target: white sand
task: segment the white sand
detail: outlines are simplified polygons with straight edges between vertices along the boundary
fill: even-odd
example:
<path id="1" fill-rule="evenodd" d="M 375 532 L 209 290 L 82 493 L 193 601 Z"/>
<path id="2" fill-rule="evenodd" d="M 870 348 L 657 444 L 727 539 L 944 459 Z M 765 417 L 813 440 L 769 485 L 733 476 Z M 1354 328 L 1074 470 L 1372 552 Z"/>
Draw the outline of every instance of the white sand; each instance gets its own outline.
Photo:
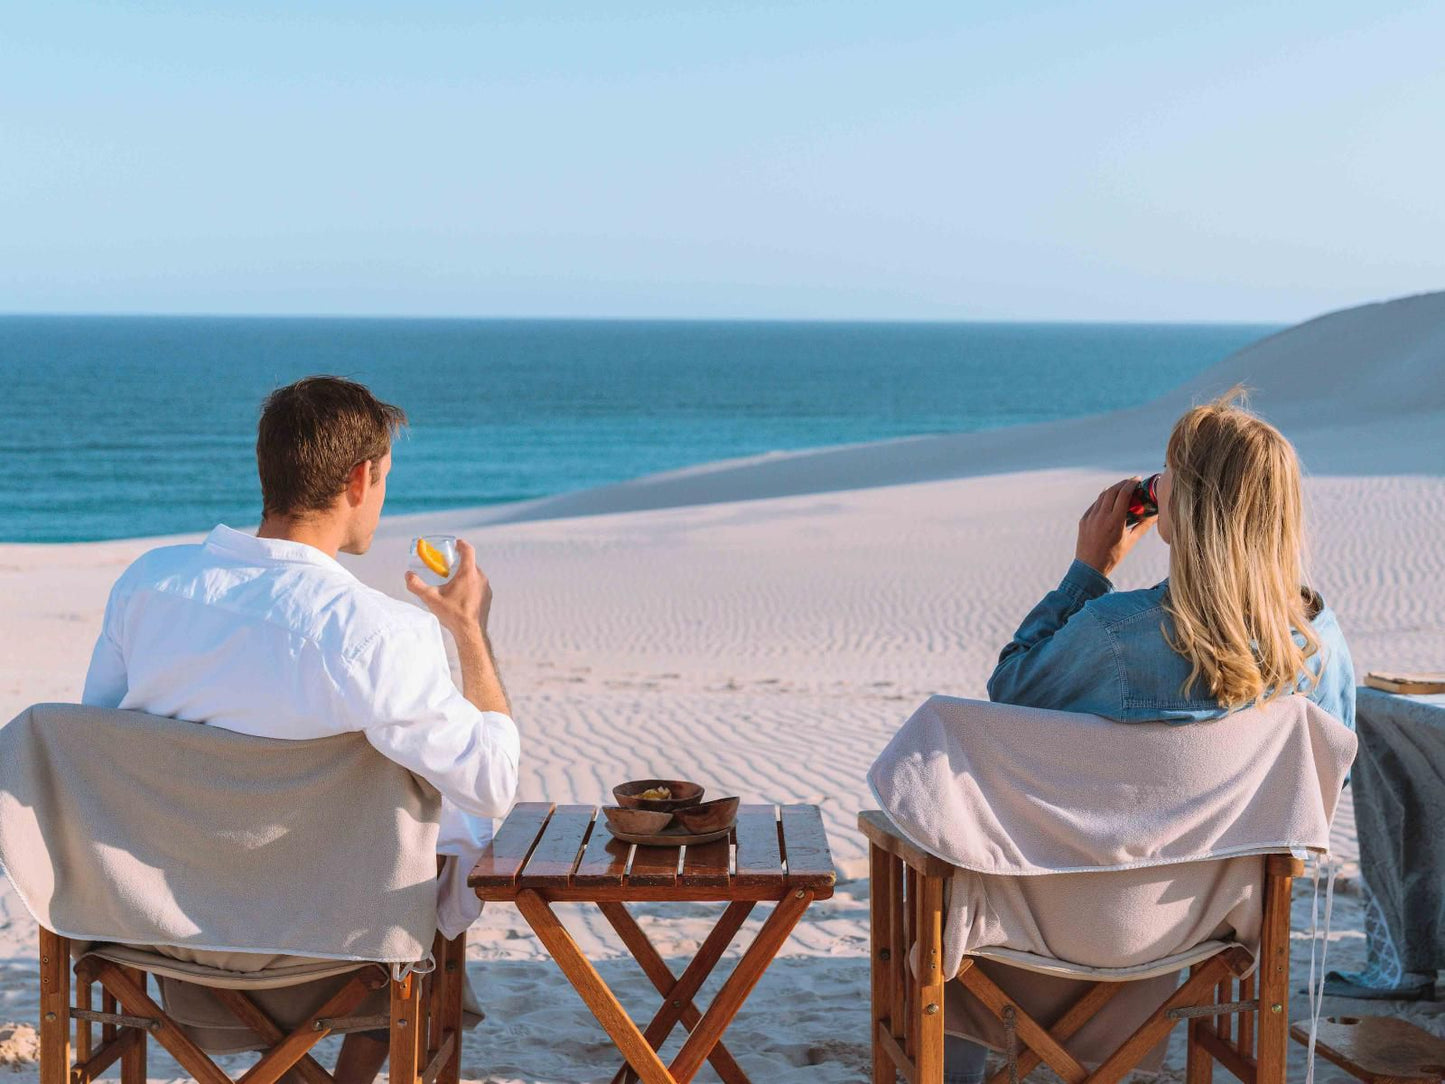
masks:
<path id="1" fill-rule="evenodd" d="M 373 552 L 354 565 L 366 580 L 399 592 L 404 546 L 418 527 L 466 533 L 495 584 L 494 635 L 526 744 L 522 799 L 600 802 L 613 781 L 655 773 L 682 774 L 746 799 L 821 803 L 844 882 L 835 899 L 814 909 L 727 1036 L 730 1047 L 758 1083 L 861 1081 L 867 1061 L 867 887 L 854 814 L 870 805 L 862 776 L 896 724 L 930 691 L 980 696 L 997 652 L 1025 612 L 1067 567 L 1077 516 L 1105 483 L 1158 468 L 1169 424 L 1187 404 L 1244 378 L 1259 391 L 1254 403 L 1295 439 L 1310 470 L 1315 583 L 1339 613 L 1359 669 L 1445 666 L 1445 362 L 1445 293 L 1327 316 L 1251 347 L 1157 404 L 1100 418 L 977 434 L 927 438 L 720 464 L 524 505 L 386 520 Z M 610 1078 L 615 1059 L 605 1037 L 511 908 L 491 907 L 472 934 L 473 976 L 491 1016 L 466 1042 L 464 1076 L 489 1082 L 569 1082 Z M 35 701 L 76 698 L 110 582 L 155 539 L 67 546 L 0 545 L 0 719 Z M 34 925 L 8 890 L 0 890 L 0 1023 L 35 1021 Z M 650 1016 L 657 998 L 596 917 L 568 908 L 568 923 L 639 1017 Z M 711 907 L 642 908 L 643 923 L 678 970 L 710 926 Z M 1358 897 L 1345 893 L 1337 906 L 1330 965 L 1357 966 L 1364 950 Z M 1168 551 L 1151 537 L 1118 574 L 1121 587 L 1149 585 L 1165 575 Z M 1296 900 L 1298 986 L 1308 965 L 1308 892 Z M 1340 857 L 1354 860 L 1353 825 L 1347 809 L 1336 830 Z M 1418 1005 L 1408 1013 L 1445 1035 L 1445 1015 Z M 170 1078 L 178 1069 L 157 1051 L 150 1074 Z M 1176 1051 L 1166 1075 L 1182 1080 Z"/>

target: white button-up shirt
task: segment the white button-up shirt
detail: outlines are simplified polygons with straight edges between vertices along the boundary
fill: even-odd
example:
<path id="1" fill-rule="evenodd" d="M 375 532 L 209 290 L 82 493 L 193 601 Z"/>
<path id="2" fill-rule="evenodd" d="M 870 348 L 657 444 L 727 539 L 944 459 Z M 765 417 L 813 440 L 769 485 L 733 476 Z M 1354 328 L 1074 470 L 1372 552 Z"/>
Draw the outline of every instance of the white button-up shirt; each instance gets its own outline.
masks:
<path id="1" fill-rule="evenodd" d="M 364 585 L 335 560 L 303 542 L 256 538 L 219 525 L 201 545 L 177 545 L 149 551 L 127 569 L 112 590 L 85 684 L 83 703 L 143 711 L 268 738 L 310 739 L 359 730 L 379 752 L 430 782 L 443 796 L 438 853 L 452 856 L 439 893 L 439 926 L 447 937 L 457 936 L 479 913 L 479 903 L 463 882 L 481 848 L 492 835 L 491 818 L 505 815 L 517 788 L 520 745 L 517 728 L 507 715 L 479 710 L 463 697 L 451 678 L 439 623 L 429 612 Z"/>

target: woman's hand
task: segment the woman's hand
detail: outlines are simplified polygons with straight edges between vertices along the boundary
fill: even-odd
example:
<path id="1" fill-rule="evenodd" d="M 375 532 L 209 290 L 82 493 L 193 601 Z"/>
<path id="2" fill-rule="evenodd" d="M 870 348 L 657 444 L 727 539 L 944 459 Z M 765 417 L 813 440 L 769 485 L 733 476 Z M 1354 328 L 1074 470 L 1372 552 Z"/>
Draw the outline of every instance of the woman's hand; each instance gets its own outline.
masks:
<path id="1" fill-rule="evenodd" d="M 1126 524 L 1133 491 L 1140 479 L 1136 477 L 1122 480 L 1102 492 L 1091 507 L 1085 512 L 1079 523 L 1076 558 L 1108 577 L 1133 547 L 1154 525 L 1155 517 L 1146 518 L 1132 527 Z"/>

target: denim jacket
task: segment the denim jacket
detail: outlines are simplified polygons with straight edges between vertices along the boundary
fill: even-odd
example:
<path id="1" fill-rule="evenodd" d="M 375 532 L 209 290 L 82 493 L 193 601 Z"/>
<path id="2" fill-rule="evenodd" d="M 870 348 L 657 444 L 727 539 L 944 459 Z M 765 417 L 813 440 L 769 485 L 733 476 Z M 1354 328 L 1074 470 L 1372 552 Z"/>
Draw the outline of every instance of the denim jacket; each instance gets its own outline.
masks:
<path id="1" fill-rule="evenodd" d="M 1075 560 L 1060 584 L 1034 607 L 1003 651 L 988 685 L 989 698 L 996 702 L 1096 714 L 1122 722 L 1164 721 L 1183 723 L 1221 717 L 1226 711 L 1197 683 L 1186 696 L 1180 691 L 1191 670 L 1188 660 L 1169 646 L 1164 631 L 1173 632 L 1172 620 L 1163 605 L 1169 581 L 1144 589 L 1117 593 L 1109 579 L 1085 563 Z M 1305 665 L 1321 679 L 1308 691 L 1303 673 L 1299 688 L 1320 706 L 1354 730 L 1355 682 L 1352 659 L 1334 613 L 1324 603 L 1311 623 L 1321 643 L 1323 658 L 1312 656 Z"/>

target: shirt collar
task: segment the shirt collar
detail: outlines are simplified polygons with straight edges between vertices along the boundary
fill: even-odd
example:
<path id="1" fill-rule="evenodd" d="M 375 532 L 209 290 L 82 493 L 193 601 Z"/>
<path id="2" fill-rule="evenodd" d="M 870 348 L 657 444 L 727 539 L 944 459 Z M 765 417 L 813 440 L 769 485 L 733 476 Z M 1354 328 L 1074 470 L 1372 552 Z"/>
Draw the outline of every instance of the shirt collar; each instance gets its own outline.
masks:
<path id="1" fill-rule="evenodd" d="M 353 574 L 334 559 L 313 546 L 290 540 L 263 538 L 241 532 L 224 525 L 217 525 L 204 541 L 207 549 L 249 559 L 283 563 L 309 564 L 341 572 L 351 578 Z"/>

